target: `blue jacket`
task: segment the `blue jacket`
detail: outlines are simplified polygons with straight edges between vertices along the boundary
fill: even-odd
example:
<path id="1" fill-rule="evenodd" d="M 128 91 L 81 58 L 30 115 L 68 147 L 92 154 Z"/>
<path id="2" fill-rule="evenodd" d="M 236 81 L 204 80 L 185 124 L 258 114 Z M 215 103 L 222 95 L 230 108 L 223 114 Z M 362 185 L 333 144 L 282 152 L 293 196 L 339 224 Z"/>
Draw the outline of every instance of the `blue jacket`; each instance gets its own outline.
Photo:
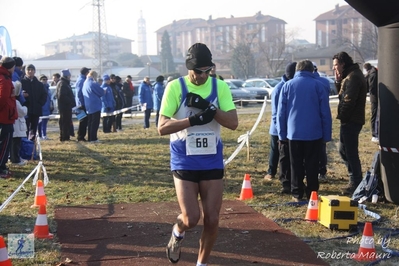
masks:
<path id="1" fill-rule="evenodd" d="M 44 85 L 46 92 L 47 90 L 47 99 L 46 103 L 42 106 L 42 116 L 47 116 L 51 114 L 50 105 L 51 101 L 51 97 L 52 95 L 48 84 L 46 84 Z"/>
<path id="2" fill-rule="evenodd" d="M 153 109 L 153 102 L 152 89 L 150 85 L 145 82 L 142 82 L 139 87 L 138 93 L 139 99 L 140 104 L 143 105 L 144 103 L 148 104 L 146 106 L 147 109 Z"/>
<path id="3" fill-rule="evenodd" d="M 325 78 L 320 76 L 321 75 L 317 72 L 315 72 L 313 73 L 316 79 L 322 83 L 326 90 L 328 96 L 330 93 L 330 85 L 329 81 Z"/>
<path id="4" fill-rule="evenodd" d="M 94 81 L 93 78 L 89 77 L 85 81 L 83 85 L 82 91 L 85 104 L 86 111 L 88 114 L 92 114 L 101 111 L 102 103 L 100 98 L 104 95 L 104 91 L 97 82 Z"/>
<path id="5" fill-rule="evenodd" d="M 283 86 L 288 80 L 288 79 L 285 74 L 282 77 L 281 81 L 274 87 L 272 94 L 271 102 L 272 106 L 272 113 L 270 125 L 269 134 L 274 136 L 278 136 L 277 127 L 276 128 L 277 122 L 277 110 L 279 98 L 280 93 Z"/>
<path id="6" fill-rule="evenodd" d="M 154 110 L 160 110 L 161 103 L 164 92 L 164 87 L 163 82 L 157 82 L 154 87 L 154 100 L 153 98 L 154 104 Z"/>
<path id="7" fill-rule="evenodd" d="M 321 139 L 325 142 L 330 141 L 332 136 L 332 123 L 331 112 L 329 102 L 329 98 L 323 85 L 314 77 L 313 73 L 306 71 L 297 71 L 293 79 L 286 82 L 283 86 L 279 98 L 277 113 L 277 125 L 278 135 L 280 140 L 297 140 L 308 141 Z"/>
<path id="8" fill-rule="evenodd" d="M 101 86 L 101 87 L 105 92 L 105 94 L 101 97 L 102 105 L 101 112 L 114 112 L 115 110 L 115 105 L 116 105 L 112 89 L 109 85 L 104 82 L 103 83 Z"/>
<path id="9" fill-rule="evenodd" d="M 15 69 L 12 75 L 12 80 L 13 82 L 18 81 L 20 81 L 24 75 L 24 74 L 19 68 L 15 67 Z M 26 101 L 24 97 L 23 98 L 22 90 L 21 88 L 21 91 L 19 95 L 18 94 L 18 99 L 20 102 L 22 106 L 25 102 Z"/>
<path id="10" fill-rule="evenodd" d="M 75 96 L 76 106 L 78 107 L 82 106 L 85 107 L 84 99 L 82 89 L 83 89 L 83 85 L 86 79 L 86 75 L 80 74 L 80 75 L 77 80 L 75 84 Z"/>
<path id="11" fill-rule="evenodd" d="M 23 78 L 24 74 L 19 68 L 15 67 L 15 69 L 12 76 L 12 81 L 19 81 Z"/>

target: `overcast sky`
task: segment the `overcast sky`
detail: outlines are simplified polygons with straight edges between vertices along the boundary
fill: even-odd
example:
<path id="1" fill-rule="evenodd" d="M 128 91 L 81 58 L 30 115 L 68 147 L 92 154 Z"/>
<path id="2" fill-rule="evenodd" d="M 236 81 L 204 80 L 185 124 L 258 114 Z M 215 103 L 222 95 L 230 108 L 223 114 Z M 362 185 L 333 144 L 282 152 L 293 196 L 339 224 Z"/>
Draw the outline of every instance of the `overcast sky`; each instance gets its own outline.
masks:
<path id="1" fill-rule="evenodd" d="M 146 21 L 147 37 L 147 53 L 156 55 L 156 37 L 155 32 L 160 28 L 171 23 L 175 20 L 194 18 L 208 19 L 211 14 L 214 19 L 221 17 L 246 17 L 253 16 L 259 11 L 265 15 L 271 15 L 287 22 L 286 31 L 296 31 L 296 39 L 305 39 L 313 43 L 315 42 L 315 24 L 314 19 L 319 15 L 333 9 L 336 4 L 347 5 L 344 0 L 246 0 L 242 1 L 220 0 L 208 0 L 194 1 L 172 0 L 168 1 L 156 0 L 104 0 L 107 34 L 114 35 L 134 40 L 132 44 L 132 52 L 137 54 L 137 23 L 141 13 Z M 9 33 L 13 48 L 17 50 L 18 55 L 26 57 L 44 54 L 44 48 L 43 44 L 72 36 L 86 33 L 93 30 L 93 0 L 0 0 L 0 26 L 6 27 Z"/>

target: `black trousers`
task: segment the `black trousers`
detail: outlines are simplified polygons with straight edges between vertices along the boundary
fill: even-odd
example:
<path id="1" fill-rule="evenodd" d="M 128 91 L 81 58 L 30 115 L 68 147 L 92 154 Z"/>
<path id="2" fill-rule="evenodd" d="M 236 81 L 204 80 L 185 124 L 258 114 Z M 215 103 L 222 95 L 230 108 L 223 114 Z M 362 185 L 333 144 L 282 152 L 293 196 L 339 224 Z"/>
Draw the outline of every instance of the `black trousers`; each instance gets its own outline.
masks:
<path id="1" fill-rule="evenodd" d="M 116 116 L 113 115 L 109 116 L 103 117 L 103 132 L 105 133 L 109 133 L 111 132 L 112 124 L 115 120 L 115 117 Z"/>
<path id="2" fill-rule="evenodd" d="M 318 174 L 319 159 L 320 151 L 322 143 L 322 139 L 310 141 L 289 140 L 289 149 L 291 164 L 291 193 L 295 198 L 302 199 L 305 191 L 307 199 L 310 199 L 311 191 L 318 191 L 319 187 Z M 305 188 L 304 181 L 305 175 L 307 184 Z"/>
<path id="3" fill-rule="evenodd" d="M 291 168 L 290 159 L 289 146 L 289 142 L 287 141 L 281 142 L 283 141 L 279 141 L 278 143 L 279 157 L 279 179 L 283 188 L 284 189 L 291 190 Z"/>
<path id="4" fill-rule="evenodd" d="M 322 143 L 321 148 L 320 158 L 319 163 L 319 174 L 322 175 L 326 175 L 327 171 L 327 158 L 326 143 Z"/>
<path id="5" fill-rule="evenodd" d="M 340 135 L 339 152 L 342 159 L 347 168 L 349 176 L 349 180 L 352 185 L 357 186 L 361 182 L 362 178 L 362 173 L 361 162 L 359 156 L 358 148 L 359 144 L 359 135 L 363 125 L 354 123 L 350 123 L 342 124 L 341 122 L 340 131 Z"/>
<path id="6" fill-rule="evenodd" d="M 131 97 L 125 97 L 125 101 L 126 105 L 125 107 L 129 107 L 128 108 L 132 106 L 132 104 L 133 96 Z M 125 112 L 127 113 L 131 113 L 131 109 L 130 109 Z"/>
<path id="7" fill-rule="evenodd" d="M 10 152 L 12 137 L 14 130 L 13 124 L 0 124 L 0 169 L 3 170 L 7 169 L 6 164 L 7 163 Z"/>
<path id="8" fill-rule="evenodd" d="M 38 126 L 39 119 L 40 115 L 28 114 L 28 117 L 26 118 L 27 132 L 27 138 L 32 141 L 36 140 L 35 139 Z"/>
<path id="9" fill-rule="evenodd" d="M 11 143 L 10 155 L 10 159 L 12 163 L 17 163 L 21 162 L 20 153 L 22 138 L 20 137 L 13 137 Z"/>
<path id="10" fill-rule="evenodd" d="M 376 101 L 372 101 L 371 104 L 371 116 L 370 120 L 371 126 L 372 136 L 378 138 L 378 125 L 377 116 L 378 104 L 378 100 Z"/>
<path id="11" fill-rule="evenodd" d="M 272 175 L 276 175 L 278 166 L 279 158 L 278 136 L 274 135 L 270 135 L 270 142 L 269 161 L 269 167 L 267 173 L 268 174 Z"/>
<path id="12" fill-rule="evenodd" d="M 100 111 L 90 114 L 88 114 L 88 141 L 95 141 L 99 138 L 97 138 L 97 133 L 99 128 L 101 113 Z"/>
<path id="13" fill-rule="evenodd" d="M 144 128 L 149 128 L 150 126 L 150 121 L 151 111 L 153 110 L 149 109 L 146 109 L 144 112 Z"/>
<path id="14" fill-rule="evenodd" d="M 87 132 L 88 124 L 88 116 L 87 116 L 85 117 L 79 121 L 79 123 L 77 137 L 78 140 L 84 140 Z M 84 111 L 86 112 L 85 108 Z"/>
<path id="15" fill-rule="evenodd" d="M 123 113 L 119 113 L 121 114 L 117 114 L 115 117 L 116 123 L 116 128 L 117 130 L 121 130 L 122 128 L 122 119 Z"/>
<path id="16" fill-rule="evenodd" d="M 60 111 L 59 125 L 60 131 L 60 141 L 65 141 L 70 140 L 71 130 L 72 113 L 72 109 L 68 109 Z"/>

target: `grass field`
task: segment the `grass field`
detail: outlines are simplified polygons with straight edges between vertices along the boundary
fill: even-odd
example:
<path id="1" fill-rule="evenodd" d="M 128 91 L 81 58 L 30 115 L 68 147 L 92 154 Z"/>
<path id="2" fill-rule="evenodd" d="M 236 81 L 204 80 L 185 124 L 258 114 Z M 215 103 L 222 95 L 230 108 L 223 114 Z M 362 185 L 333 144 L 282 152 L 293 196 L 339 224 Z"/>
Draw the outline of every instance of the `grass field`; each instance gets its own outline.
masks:
<path id="1" fill-rule="evenodd" d="M 53 219 L 55 206 L 120 203 L 176 201 L 172 179 L 169 169 L 169 136 L 158 136 L 153 121 L 149 130 L 142 129 L 142 118 L 123 119 L 124 131 L 105 135 L 99 130 L 100 144 L 79 143 L 74 141 L 63 143 L 58 142 L 58 132 L 54 131 L 47 134 L 52 140 L 42 142 L 43 163 L 46 168 L 50 182 L 44 189 L 48 200 L 47 215 L 51 232 L 56 232 L 57 226 Z M 226 168 L 225 188 L 224 199 L 236 199 L 240 193 L 244 174 L 250 174 L 254 198 L 246 203 L 270 219 L 275 219 L 280 224 L 308 243 L 316 253 L 350 252 L 357 253 L 360 243 L 347 243 L 347 231 L 332 231 L 318 223 L 311 224 L 301 220 L 305 216 L 306 206 L 295 207 L 283 203 L 291 201 L 291 196 L 279 194 L 280 186 L 278 180 L 266 183 L 262 180 L 268 168 L 270 113 L 265 112 L 258 126 L 251 136 L 248 154 L 245 146 Z M 6 240 L 9 233 L 28 233 L 32 231 L 37 217 L 37 209 L 30 208 L 34 201 L 35 189 L 31 178 L 3 210 L 0 216 L 0 233 Z M 321 184 L 319 195 L 337 195 L 348 182 L 347 172 L 339 156 L 337 147 L 339 122 L 335 119 L 336 111 L 332 106 L 333 120 L 333 141 L 328 144 L 328 183 Z M 60 263 L 60 247 L 55 233 L 54 240 L 35 240 L 35 259 L 13 260 L 13 265 L 55 265 Z M 397 229 L 399 224 L 396 214 L 397 206 L 391 203 L 380 202 L 376 204 L 367 203 L 368 209 L 382 216 L 381 223 L 374 226 L 377 253 L 383 252 L 378 242 L 386 233 L 386 229 Z M 226 160 L 238 147 L 237 138 L 251 130 L 259 114 L 239 112 L 239 128 L 235 132 L 223 128 L 222 135 L 224 142 Z M 15 173 L 13 178 L 1 181 L 0 199 L 4 201 L 9 197 L 39 162 L 34 160 L 26 166 L 12 169 Z M 359 148 L 363 172 L 369 168 L 374 154 L 379 147 L 370 141 L 371 135 L 368 122 L 362 129 Z M 364 265 L 349 259 L 325 259 L 332 265 Z M 399 250 L 399 242 L 394 237 L 390 240 L 388 249 Z M 398 265 L 399 261 L 396 257 L 379 263 L 379 265 Z M 261 105 L 251 105 L 247 108 L 241 109 L 259 112 Z M 374 220 L 360 213 L 358 218 L 360 222 Z M 51 126 L 56 127 L 56 121 L 50 121 Z M 367 120 L 369 117 L 369 106 L 367 106 Z M 361 232 L 357 237 L 360 242 Z"/>

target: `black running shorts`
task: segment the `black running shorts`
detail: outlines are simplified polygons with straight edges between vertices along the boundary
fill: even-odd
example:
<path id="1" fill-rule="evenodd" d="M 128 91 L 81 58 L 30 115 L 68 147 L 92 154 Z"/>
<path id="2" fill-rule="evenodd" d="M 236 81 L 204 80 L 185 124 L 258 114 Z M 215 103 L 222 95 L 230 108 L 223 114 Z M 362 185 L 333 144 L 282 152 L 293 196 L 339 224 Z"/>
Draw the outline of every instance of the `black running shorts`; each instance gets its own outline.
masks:
<path id="1" fill-rule="evenodd" d="M 206 180 L 213 180 L 222 179 L 224 175 L 224 169 L 214 169 L 210 170 L 178 170 L 172 171 L 173 176 L 178 179 L 198 183 L 201 181 Z"/>

